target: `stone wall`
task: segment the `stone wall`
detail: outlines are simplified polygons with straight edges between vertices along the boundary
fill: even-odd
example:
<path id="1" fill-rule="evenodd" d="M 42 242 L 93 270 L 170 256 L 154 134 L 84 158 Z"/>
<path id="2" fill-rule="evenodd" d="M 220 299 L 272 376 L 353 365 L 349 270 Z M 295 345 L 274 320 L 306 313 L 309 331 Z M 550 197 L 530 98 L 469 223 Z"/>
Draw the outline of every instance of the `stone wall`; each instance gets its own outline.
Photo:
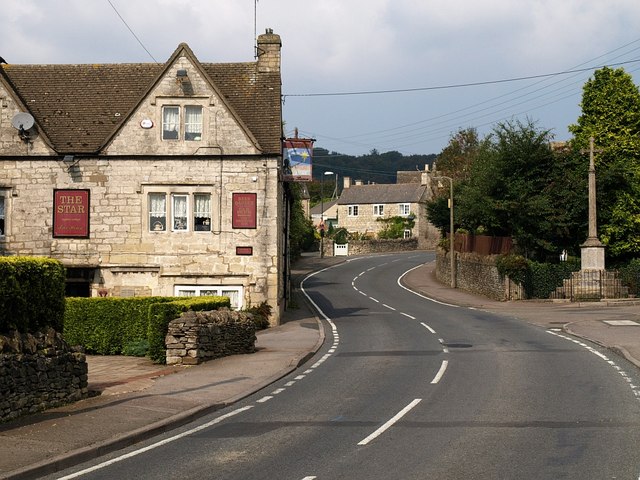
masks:
<path id="1" fill-rule="evenodd" d="M 8 336 L 0 336 L 0 422 L 6 422 L 27 414 L 31 414 L 86 398 L 88 394 L 87 362 L 84 354 L 72 351 L 62 339 L 61 334 L 51 329 L 35 334 L 22 334 L 15 332 Z"/>
<path id="2" fill-rule="evenodd" d="M 507 278 L 502 278 L 498 272 L 495 262 L 498 255 L 480 255 L 469 253 L 462 253 L 456 252 L 455 263 L 456 286 L 461 289 L 500 301 L 521 299 L 523 295 L 522 289 Z M 436 276 L 438 280 L 449 285 L 451 281 L 450 272 L 450 254 L 442 249 L 438 249 L 436 257 Z"/>
<path id="3" fill-rule="evenodd" d="M 348 243 L 348 249 L 349 255 L 361 255 L 377 253 L 389 253 L 407 251 L 417 250 L 419 243 L 417 237 L 413 237 L 408 239 L 382 239 L 360 240 L 350 240 Z M 329 240 L 324 240 L 324 256 L 333 256 L 334 250 L 333 241 Z"/>
<path id="4" fill-rule="evenodd" d="M 203 312 L 186 312 L 181 317 L 170 322 L 166 339 L 166 363 L 172 365 L 178 364 L 189 365 L 199 364 L 205 361 L 230 355 L 251 353 L 255 352 L 256 328 L 252 314 L 224 309 L 215 311 Z"/>

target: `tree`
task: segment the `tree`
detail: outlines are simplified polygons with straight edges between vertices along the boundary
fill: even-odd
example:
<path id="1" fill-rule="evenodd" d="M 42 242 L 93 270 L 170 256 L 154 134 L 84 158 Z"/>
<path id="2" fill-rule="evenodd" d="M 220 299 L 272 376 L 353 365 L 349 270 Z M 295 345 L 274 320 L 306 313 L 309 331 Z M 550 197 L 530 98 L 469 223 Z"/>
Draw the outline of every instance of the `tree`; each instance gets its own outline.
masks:
<path id="1" fill-rule="evenodd" d="M 512 236 L 519 250 L 528 257 L 541 258 L 557 250 L 555 228 L 553 222 L 554 210 L 561 207 L 552 203 L 549 188 L 550 175 L 554 168 L 555 157 L 550 147 L 551 133 L 547 130 L 538 129 L 531 120 L 524 123 L 519 121 L 501 123 L 494 127 L 493 131 L 480 145 L 476 159 L 472 164 L 469 179 L 461 186 L 456 211 L 457 222 L 471 232 L 481 229 L 491 235 Z"/>
<path id="2" fill-rule="evenodd" d="M 437 157 L 437 169 L 453 179 L 456 183 L 468 179 L 472 165 L 477 157 L 480 145 L 478 134 L 475 128 L 460 129 L 458 132 L 451 136 L 448 144 Z"/>
<path id="3" fill-rule="evenodd" d="M 598 225 L 602 242 L 609 247 L 607 251 L 608 256 L 620 260 L 640 254 L 640 167 L 640 91 L 633 81 L 632 77 L 621 68 L 615 69 L 605 67 L 594 72 L 594 76 L 584 84 L 581 106 L 582 112 L 575 125 L 568 127 L 574 136 L 572 143 L 574 150 L 583 152 L 584 162 L 588 162 L 587 150 L 589 143 L 589 137 L 593 137 L 598 151 L 595 157 L 597 186 Z M 587 181 L 586 175 L 582 182 Z"/>
<path id="4" fill-rule="evenodd" d="M 292 259 L 298 258 L 302 252 L 308 250 L 315 240 L 314 235 L 315 229 L 310 219 L 306 217 L 300 198 L 300 186 L 297 184 L 291 184 L 291 193 L 293 201 L 291 205 L 290 216 L 290 225 L 289 236 L 290 254 Z"/>

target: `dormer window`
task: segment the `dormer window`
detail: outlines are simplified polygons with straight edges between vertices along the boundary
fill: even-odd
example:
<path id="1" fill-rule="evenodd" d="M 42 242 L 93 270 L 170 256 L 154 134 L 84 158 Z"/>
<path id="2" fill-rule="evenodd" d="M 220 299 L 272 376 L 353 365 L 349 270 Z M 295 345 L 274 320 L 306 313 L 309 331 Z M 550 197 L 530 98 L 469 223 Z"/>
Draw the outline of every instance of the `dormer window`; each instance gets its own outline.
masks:
<path id="1" fill-rule="evenodd" d="M 187 105 L 183 107 L 177 106 L 162 106 L 162 140 L 174 140 L 199 141 L 202 139 L 203 125 L 203 107 L 199 105 Z"/>

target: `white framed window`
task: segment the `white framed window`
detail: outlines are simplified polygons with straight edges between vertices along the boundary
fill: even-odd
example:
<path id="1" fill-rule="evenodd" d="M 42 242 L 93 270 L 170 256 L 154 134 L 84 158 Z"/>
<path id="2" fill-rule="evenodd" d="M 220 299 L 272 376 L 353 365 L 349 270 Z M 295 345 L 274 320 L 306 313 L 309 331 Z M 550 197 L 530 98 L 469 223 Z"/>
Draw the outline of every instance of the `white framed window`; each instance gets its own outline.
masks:
<path id="1" fill-rule="evenodd" d="M 159 232 L 166 231 L 167 225 L 167 221 L 166 194 L 162 193 L 149 193 L 149 231 Z"/>
<path id="2" fill-rule="evenodd" d="M 359 214 L 359 206 L 357 205 L 349 205 L 348 208 L 348 216 L 358 216 Z"/>
<path id="3" fill-rule="evenodd" d="M 162 140 L 179 140 L 180 120 L 180 107 L 176 106 L 162 106 Z"/>
<path id="4" fill-rule="evenodd" d="M 230 298 L 231 307 L 235 309 L 241 309 L 243 306 L 243 286 L 231 285 L 232 286 L 222 285 L 215 286 L 209 285 L 204 286 L 194 285 L 174 285 L 174 296 L 186 296 L 190 297 L 199 296 L 225 296 Z"/>
<path id="5" fill-rule="evenodd" d="M 172 206 L 171 210 L 172 218 L 172 231 L 189 231 L 188 214 L 188 195 L 182 194 L 171 194 L 172 202 Z"/>
<path id="6" fill-rule="evenodd" d="M 405 229 L 404 232 L 403 238 L 407 239 L 412 237 L 412 231 L 409 229 Z"/>
<path id="7" fill-rule="evenodd" d="M 373 205 L 373 215 L 376 216 L 383 216 L 384 214 L 384 205 L 382 204 L 375 204 L 377 205 Z"/>
<path id="8" fill-rule="evenodd" d="M 202 140 L 203 130 L 203 107 L 200 105 L 187 105 L 183 107 L 172 105 L 166 105 L 162 107 L 162 140 L 175 140 L 198 141 Z"/>
<path id="9" fill-rule="evenodd" d="M 190 141 L 199 141 L 202 139 L 203 123 L 203 110 L 202 106 L 195 106 L 187 105 L 185 108 L 185 140 Z"/>
<path id="10" fill-rule="evenodd" d="M 398 214 L 401 216 L 409 216 L 410 214 L 410 204 L 408 203 L 402 203 L 398 204 Z"/>
<path id="11" fill-rule="evenodd" d="M 211 231 L 211 194 L 205 193 L 196 193 L 194 196 L 193 221 L 194 229 L 196 231 Z"/>
<path id="12" fill-rule="evenodd" d="M 181 187 L 179 192 L 172 192 L 170 187 L 166 188 L 157 188 L 165 191 L 152 191 L 147 193 L 148 227 L 148 231 L 161 233 L 169 231 L 178 233 L 185 232 L 211 232 L 213 223 L 212 215 L 213 209 L 213 198 L 211 192 L 203 192 L 201 188 L 194 188 L 195 191 L 186 191 Z"/>

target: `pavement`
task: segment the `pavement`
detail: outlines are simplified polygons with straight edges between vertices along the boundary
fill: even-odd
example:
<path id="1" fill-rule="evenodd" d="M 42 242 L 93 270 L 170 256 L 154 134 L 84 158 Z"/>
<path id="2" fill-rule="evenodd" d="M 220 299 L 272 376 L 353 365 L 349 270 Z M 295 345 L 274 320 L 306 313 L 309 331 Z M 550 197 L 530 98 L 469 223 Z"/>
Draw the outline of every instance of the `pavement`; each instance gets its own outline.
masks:
<path id="1" fill-rule="evenodd" d="M 199 365 L 174 367 L 154 364 L 147 358 L 116 356 L 87 356 L 89 371 L 89 388 L 97 395 L 70 405 L 31 415 L 0 425 L 0 479 L 29 479 L 38 478 L 134 444 L 187 423 L 245 398 L 290 373 L 308 360 L 320 347 L 325 339 L 322 324 L 298 288 L 300 282 L 308 273 L 345 261 L 345 257 L 320 257 L 312 255 L 303 257 L 292 266 L 291 275 L 294 288 L 290 306 L 285 312 L 281 325 L 257 332 L 256 353 L 232 356 L 214 360 Z M 434 277 L 434 263 L 428 263 L 406 274 L 402 281 L 408 288 L 438 301 L 509 316 L 546 328 L 560 329 L 570 334 L 589 340 L 618 353 L 640 368 L 640 300 L 577 303 L 548 301 L 495 301 L 441 284 Z"/>

